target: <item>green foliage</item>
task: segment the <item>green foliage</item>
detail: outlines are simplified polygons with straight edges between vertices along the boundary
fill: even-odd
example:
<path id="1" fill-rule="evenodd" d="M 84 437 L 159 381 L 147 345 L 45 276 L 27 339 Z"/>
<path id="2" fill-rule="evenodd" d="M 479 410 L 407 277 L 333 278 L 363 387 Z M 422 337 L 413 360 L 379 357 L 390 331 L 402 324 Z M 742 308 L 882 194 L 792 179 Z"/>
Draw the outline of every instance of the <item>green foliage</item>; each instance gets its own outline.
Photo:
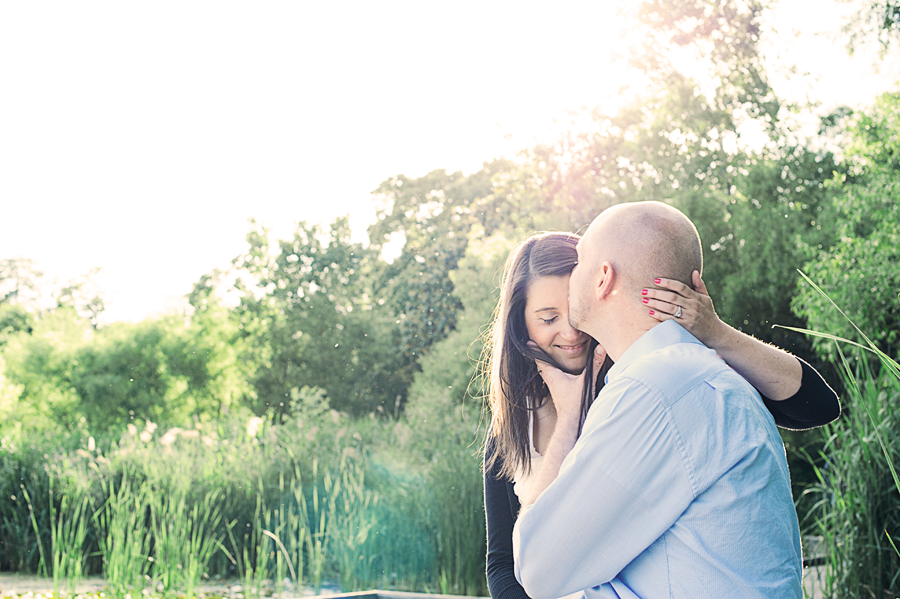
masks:
<path id="1" fill-rule="evenodd" d="M 400 175 L 384 182 L 374 191 L 381 204 L 378 221 L 368 231 L 374 248 L 379 249 L 389 240 L 398 237 L 404 242 L 401 254 L 384 268 L 374 290 L 386 301 L 385 305 L 396 317 L 397 329 L 392 348 L 404 361 L 401 372 L 408 385 L 418 368 L 418 361 L 431 346 L 445 337 L 455 327 L 457 316 L 462 307 L 449 274 L 465 253 L 469 229 L 485 214 L 479 203 L 491 190 L 490 175 L 504 163 L 494 163 L 467 177 L 460 173 L 448 174 L 444 171 L 434 171 L 415 180 Z"/>
<path id="2" fill-rule="evenodd" d="M 891 46 L 900 36 L 900 3 L 895 0 L 864 0 L 862 4 L 861 10 L 850 12 L 847 20 L 842 29 L 848 36 L 847 48 L 851 55 L 859 48 L 869 43 L 874 42 L 880 46 L 880 53 L 882 57 L 886 55 Z"/>
<path id="3" fill-rule="evenodd" d="M 4 427 L 7 433 L 26 420 L 33 426 L 37 425 L 52 428 L 61 425 L 70 429 L 78 426 L 80 421 L 79 397 L 71 383 L 76 366 L 73 356 L 88 344 L 94 334 L 89 324 L 79 317 L 72 308 L 65 307 L 49 312 L 43 313 L 36 319 L 31 332 L 23 330 L 11 335 L 0 351 L 0 355 L 5 364 L 5 375 L 8 381 L 19 389 L 18 400 L 10 407 L 12 419 Z"/>
<path id="4" fill-rule="evenodd" d="M 106 327 L 97 333 L 93 343 L 86 344 L 74 353 L 70 381 L 80 400 L 80 408 L 91 429 L 99 432 L 123 427 L 129 422 L 136 420 L 185 424 L 193 418 L 211 418 L 239 400 L 247 390 L 242 377 L 243 367 L 234 344 L 230 342 L 235 333 L 227 318 L 216 318 L 211 312 L 203 312 L 186 324 L 185 319 L 174 316 L 144 321 L 135 325 L 119 323 Z"/>
<path id="5" fill-rule="evenodd" d="M 69 594 L 74 595 L 77 587 L 83 576 L 83 567 L 85 559 L 85 544 L 89 515 L 89 498 L 82 488 L 71 486 L 68 494 L 61 495 L 59 510 L 55 510 L 51 478 L 50 507 L 51 537 L 51 562 L 54 597 L 59 597 L 63 589 Z"/>
<path id="6" fill-rule="evenodd" d="M 104 572 L 112 596 L 119 597 L 161 584 L 165 595 L 189 591 L 202 575 L 241 575 L 246 596 L 265 596 L 271 579 L 321 587 L 323 580 L 340 580 L 343 589 L 380 588 L 420 591 L 438 587 L 443 570 L 457 588 L 484 593 L 484 526 L 476 455 L 445 450 L 439 472 L 458 474 L 465 487 L 441 481 L 438 469 L 426 472 L 409 456 L 411 431 L 404 423 L 368 417 L 353 420 L 324 406 L 321 394 L 306 389 L 299 394 L 297 408 L 281 425 L 245 414 L 206 424 L 193 431 L 171 429 L 164 434 L 137 435 L 129 431 L 105 453 L 95 450 L 59 451 L 53 438 L 0 452 L 1 488 L 6 494 L 0 501 L 0 565 L 21 571 L 37 569 L 57 555 L 51 540 L 68 525 L 85 526 L 88 538 L 80 554 L 87 572 Z M 63 522 L 60 517 L 78 497 L 90 497 L 95 508 Z M 36 498 L 48 498 L 50 477 L 54 480 L 53 504 Z M 468 505 L 453 505 L 468 493 Z M 21 479 L 28 487 L 9 490 Z"/>
<path id="7" fill-rule="evenodd" d="M 422 361 L 422 369 L 410 389 L 410 399 L 405 412 L 408 431 L 403 444 L 415 453 L 417 462 L 428 482 L 430 520 L 436 522 L 435 534 L 438 571 L 441 575 L 441 593 L 484 593 L 484 550 L 486 541 L 483 517 L 484 512 L 480 449 L 485 429 L 481 407 L 485 381 L 478 377 L 482 350 L 482 336 L 498 299 L 500 271 L 513 243 L 499 233 L 485 238 L 481 226 L 472 226 L 466 253 L 450 276 L 464 308 L 455 330 L 435 345 Z"/>
<path id="8" fill-rule="evenodd" d="M 0 303 L 0 349 L 4 345 L 9 337 L 19 332 L 23 332 L 30 334 L 33 330 L 35 319 L 34 314 L 26 309 L 24 305 L 9 303 Z"/>
<path id="9" fill-rule="evenodd" d="M 117 485 L 116 480 L 100 476 L 99 481 L 103 502 L 93 516 L 102 564 L 102 573 L 107 585 L 108 593 L 117 599 L 123 598 L 130 592 L 136 594 L 140 593 L 149 579 L 147 575 L 152 564 L 149 560 L 152 537 L 146 527 L 146 519 L 149 510 L 147 504 L 148 497 L 144 489 L 135 487 L 127 469 L 122 471 Z"/>
<path id="10" fill-rule="evenodd" d="M 817 254 L 804 269 L 847 314 L 862 329 L 868 331 L 875 342 L 883 345 L 888 353 L 897 347 L 900 333 L 900 176 L 900 93 L 889 93 L 882 95 L 869 113 L 858 116 L 852 128 L 853 143 L 847 152 L 848 173 L 835 175 L 830 187 L 837 193 L 834 218 L 838 224 L 838 241 Z M 794 311 L 809 322 L 809 328 L 828 331 L 843 338 L 855 335 L 851 325 L 828 306 L 827 300 L 809 286 L 801 285 L 793 304 Z M 825 355 L 832 355 L 831 345 L 818 341 L 817 348 Z"/>
<path id="11" fill-rule="evenodd" d="M 885 368 L 878 376 L 869 371 L 865 360 L 856 360 L 860 376 L 855 376 L 852 369 L 844 369 L 843 374 L 850 399 L 840 420 L 821 429 L 826 441 L 817 469 L 818 483 L 808 491 L 818 500 L 809 516 L 813 519 L 811 532 L 822 537 L 826 558 L 825 594 L 835 597 L 861 597 L 880 596 L 884 593 L 896 594 L 900 589 L 900 557 L 894 551 L 886 534 L 895 539 L 900 538 L 900 494 L 892 478 L 888 462 L 900 463 L 900 439 L 897 434 L 900 400 L 900 380 Z M 879 446 L 878 434 L 884 439 L 888 454 Z"/>
<path id="12" fill-rule="evenodd" d="M 761 339 L 802 354 L 809 355 L 810 345 L 805 340 L 772 325 L 802 326 L 804 321 L 791 312 L 791 301 L 798 279 L 796 272 L 813 254 L 813 248 L 830 246 L 834 241 L 836 225 L 832 208 L 834 194 L 825 184 L 837 167 L 831 154 L 819 154 L 800 147 L 787 149 L 781 157 L 753 160 L 740 169 L 740 176 L 735 179 L 733 191 L 723 204 L 727 212 L 719 221 L 727 224 L 720 237 L 704 238 L 711 244 L 712 254 L 706 261 L 706 279 L 720 316 L 728 323 Z M 699 227 L 710 229 L 710 217 L 692 215 Z M 718 216 L 711 213 L 712 221 Z"/>
<path id="13" fill-rule="evenodd" d="M 37 270 L 34 261 L 26 258 L 18 257 L 17 258 L 5 259 L 0 260 L 0 304 L 14 304 L 25 305 L 34 304 L 40 296 L 39 280 L 43 277 L 43 273 Z"/>
<path id="14" fill-rule="evenodd" d="M 498 301 L 500 276 L 506 257 L 514 244 L 498 233 L 486 238 L 480 226 L 474 226 L 470 234 L 466 254 L 459 262 L 458 269 L 449 274 L 456 288 L 455 292 L 465 306 L 455 329 L 444 339 L 436 343 L 421 361 L 422 371 L 417 375 L 410 389 L 411 402 L 430 394 L 434 389 L 445 390 L 454 403 L 479 402 L 486 391 L 482 386 L 485 382 L 478 378 L 483 348 L 482 337 Z"/>
<path id="15" fill-rule="evenodd" d="M 142 420 L 158 421 L 168 410 L 164 399 L 170 390 L 170 382 L 167 376 L 167 339 L 166 322 L 148 320 L 135 325 L 120 323 L 105 329 L 96 342 L 85 346 L 76 354 L 77 372 L 70 375 L 91 428 L 95 430 L 108 430 L 114 427 L 121 429 L 133 417 Z"/>
<path id="16" fill-rule="evenodd" d="M 78 314 L 90 322 L 91 326 L 95 329 L 99 328 L 99 317 L 105 309 L 105 303 L 99 290 L 93 280 L 100 269 L 93 269 L 90 273 L 82 276 L 58 290 L 56 294 L 57 307 L 69 306 L 75 309 Z"/>
<path id="17" fill-rule="evenodd" d="M 253 231 L 248 237 L 249 251 L 236 260 L 236 265 L 249 275 L 247 282 L 241 279 L 234 285 L 243 295 L 237 314 L 249 354 L 257 363 L 253 384 L 255 395 L 253 405 L 259 414 L 271 408 L 279 418 L 290 411 L 291 391 L 307 385 L 324 389 L 335 407 L 358 414 L 368 412 L 376 408 L 393 410 L 405 393 L 406 382 L 403 373 L 405 358 L 392 347 L 392 337 L 395 333 L 393 315 L 375 293 L 373 286 L 379 268 L 374 251 L 351 241 L 347 218 L 334 221 L 328 231 L 300 222 L 293 238 L 279 243 L 280 251 L 272 257 L 266 231 Z"/>

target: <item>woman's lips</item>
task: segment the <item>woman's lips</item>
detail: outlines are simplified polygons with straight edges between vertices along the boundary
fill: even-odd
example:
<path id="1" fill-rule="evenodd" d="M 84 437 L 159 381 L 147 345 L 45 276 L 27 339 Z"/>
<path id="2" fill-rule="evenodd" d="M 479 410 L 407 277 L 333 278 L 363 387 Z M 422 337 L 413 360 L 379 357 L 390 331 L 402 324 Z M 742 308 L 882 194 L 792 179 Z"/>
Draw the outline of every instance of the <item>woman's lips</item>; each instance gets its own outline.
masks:
<path id="1" fill-rule="evenodd" d="M 573 345 L 556 345 L 557 348 L 564 352 L 576 354 L 582 351 L 588 342 L 586 341 L 579 344 Z"/>

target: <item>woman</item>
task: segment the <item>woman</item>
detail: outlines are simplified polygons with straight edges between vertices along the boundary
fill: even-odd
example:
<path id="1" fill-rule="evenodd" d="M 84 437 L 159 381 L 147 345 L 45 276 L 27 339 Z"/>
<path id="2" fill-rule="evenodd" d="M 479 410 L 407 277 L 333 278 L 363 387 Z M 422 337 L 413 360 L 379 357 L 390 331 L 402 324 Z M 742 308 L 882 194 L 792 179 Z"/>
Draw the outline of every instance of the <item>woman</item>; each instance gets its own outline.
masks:
<path id="1" fill-rule="evenodd" d="M 489 395 L 492 423 L 485 449 L 485 503 L 488 536 L 487 575 L 491 597 L 507 599 L 528 597 L 513 575 L 512 531 L 520 506 L 532 503 L 548 481 L 541 478 L 541 457 L 555 431 L 556 415 L 554 400 L 540 375 L 536 361 L 574 375 L 582 372 L 582 387 L 580 428 L 611 362 L 592 338 L 568 325 L 568 278 L 577 260 L 577 234 L 547 233 L 530 237 L 514 249 L 507 261 L 499 305 L 491 331 L 491 387 Z M 689 332 L 717 352 L 733 368 L 756 387 L 778 426 L 795 429 L 812 428 L 834 420 L 841 413 L 837 396 L 814 369 L 800 359 L 731 328 L 719 320 L 699 274 L 695 270 L 692 283 L 696 291 L 678 281 L 656 279 L 659 289 L 645 289 L 634 301 L 643 303 L 651 317 L 661 321 L 675 318 Z"/>

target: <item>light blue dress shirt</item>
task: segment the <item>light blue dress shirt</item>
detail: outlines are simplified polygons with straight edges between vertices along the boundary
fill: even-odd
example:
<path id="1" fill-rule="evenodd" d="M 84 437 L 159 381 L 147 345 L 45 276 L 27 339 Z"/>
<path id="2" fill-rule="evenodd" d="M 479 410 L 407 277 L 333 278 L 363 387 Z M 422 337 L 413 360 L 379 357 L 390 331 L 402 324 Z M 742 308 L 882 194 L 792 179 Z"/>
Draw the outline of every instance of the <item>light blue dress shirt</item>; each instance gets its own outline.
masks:
<path id="1" fill-rule="evenodd" d="M 607 383 L 590 410 L 580 438 L 563 463 L 558 478 L 518 518 L 513 532 L 515 576 L 534 599 L 557 598 L 585 589 L 586 598 L 801 598 L 801 545 L 784 448 L 772 418 L 754 388 L 677 323 L 671 319 L 656 326 L 639 338 L 618 360 L 607 376 Z"/>

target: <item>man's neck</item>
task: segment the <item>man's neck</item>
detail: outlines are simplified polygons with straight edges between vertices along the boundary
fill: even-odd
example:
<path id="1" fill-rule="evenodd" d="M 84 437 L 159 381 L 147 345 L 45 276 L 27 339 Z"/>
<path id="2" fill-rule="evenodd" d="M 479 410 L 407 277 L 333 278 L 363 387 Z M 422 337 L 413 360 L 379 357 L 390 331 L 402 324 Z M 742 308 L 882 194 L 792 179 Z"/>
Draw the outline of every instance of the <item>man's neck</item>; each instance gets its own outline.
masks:
<path id="1" fill-rule="evenodd" d="M 641 337 L 652 328 L 660 323 L 655 320 L 649 318 L 640 320 L 630 319 L 625 319 L 618 321 L 616 325 L 607 328 L 603 339 L 597 339 L 600 344 L 605 348 L 609 357 L 615 362 Z"/>

